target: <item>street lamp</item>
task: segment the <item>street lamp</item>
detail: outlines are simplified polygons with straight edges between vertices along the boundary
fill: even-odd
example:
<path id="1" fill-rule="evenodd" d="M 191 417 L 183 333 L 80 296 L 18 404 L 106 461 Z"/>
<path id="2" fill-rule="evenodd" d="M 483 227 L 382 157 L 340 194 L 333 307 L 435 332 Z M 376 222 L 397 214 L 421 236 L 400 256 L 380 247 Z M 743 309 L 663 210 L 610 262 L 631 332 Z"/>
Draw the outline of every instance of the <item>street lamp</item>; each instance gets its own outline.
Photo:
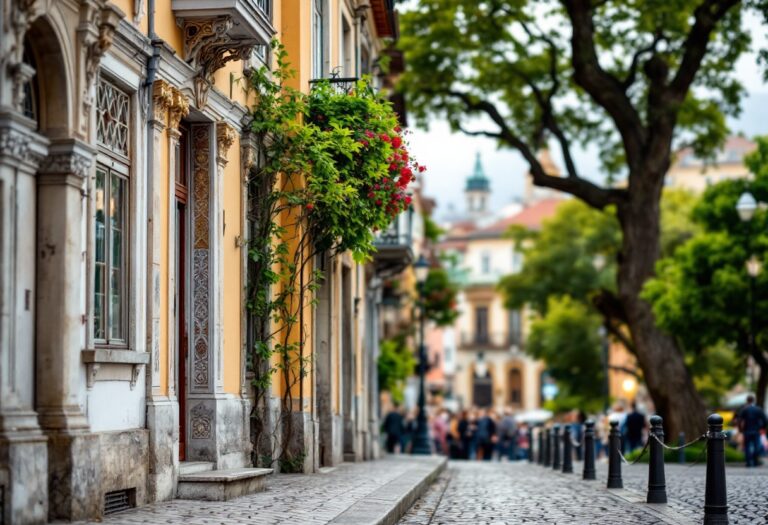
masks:
<path id="1" fill-rule="evenodd" d="M 749 294 L 748 298 L 749 312 L 749 333 L 748 342 L 750 355 L 755 355 L 755 310 L 756 280 L 762 269 L 762 263 L 753 253 L 745 264 L 746 270 L 749 277 Z M 755 214 L 756 210 L 760 207 L 751 192 L 745 191 L 739 198 L 736 205 L 736 209 L 742 222 L 747 223 L 751 221 Z M 752 233 L 751 229 L 747 227 L 748 250 L 751 251 L 751 240 Z"/>
<path id="2" fill-rule="evenodd" d="M 430 264 L 422 253 L 413 266 L 417 283 L 420 302 L 420 321 L 419 362 L 418 366 L 419 378 L 419 387 L 418 410 L 416 430 L 411 451 L 415 455 L 431 455 L 431 446 L 428 433 L 425 400 L 425 377 L 427 364 L 427 360 L 425 340 L 425 318 L 426 314 L 425 301 L 425 285 L 429 270 Z"/>
<path id="3" fill-rule="evenodd" d="M 609 344 L 606 330 L 604 326 L 600 326 L 598 332 L 602 346 L 601 358 L 603 369 L 603 390 L 604 404 L 603 411 L 607 414 L 610 409 L 610 379 L 609 375 L 610 371 L 609 366 Z"/>

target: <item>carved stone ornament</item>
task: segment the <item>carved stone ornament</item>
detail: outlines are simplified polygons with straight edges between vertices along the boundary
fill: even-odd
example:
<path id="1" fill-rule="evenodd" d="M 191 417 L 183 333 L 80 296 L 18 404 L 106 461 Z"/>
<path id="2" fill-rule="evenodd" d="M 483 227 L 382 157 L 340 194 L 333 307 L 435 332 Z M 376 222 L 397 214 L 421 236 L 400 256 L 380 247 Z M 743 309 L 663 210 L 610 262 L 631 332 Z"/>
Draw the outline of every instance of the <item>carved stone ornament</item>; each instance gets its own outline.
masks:
<path id="1" fill-rule="evenodd" d="M 9 11 L 4 13 L 3 36 L 0 40 L 0 67 L 4 68 L 9 73 L 13 83 L 11 103 L 16 111 L 23 112 L 24 92 L 24 86 L 34 73 L 29 66 L 25 67 L 23 62 L 24 44 L 24 38 L 29 28 L 36 18 L 49 9 L 50 0 L 13 0 L 9 2 L 3 2 L 3 9 L 9 4 Z"/>
<path id="2" fill-rule="evenodd" d="M 93 103 L 92 93 L 101 60 L 105 53 L 112 45 L 114 34 L 120 21 L 125 15 L 120 9 L 110 3 L 103 0 L 86 0 L 81 3 L 80 18 L 81 22 L 78 28 L 78 33 L 84 54 L 85 83 L 82 88 L 83 98 L 83 123 L 87 122 Z"/>
<path id="3" fill-rule="evenodd" d="M 14 129 L 2 128 L 0 131 L 0 154 L 9 156 L 20 162 L 28 162 L 39 165 L 45 157 L 44 153 L 32 147 L 32 142 L 29 136 Z"/>
<path id="4" fill-rule="evenodd" d="M 188 19 L 183 22 L 185 58 L 198 72 L 194 81 L 195 93 L 195 103 L 199 110 L 205 107 L 209 90 L 213 83 L 213 74 L 231 60 L 247 60 L 251 56 L 253 49 L 259 42 L 254 39 L 243 38 L 239 39 L 232 38 L 229 34 L 233 24 L 230 16 L 207 19 Z"/>
<path id="5" fill-rule="evenodd" d="M 177 131 L 179 127 L 181 119 L 185 117 L 189 114 L 189 103 L 185 95 L 179 90 L 172 87 L 172 98 L 169 110 L 169 128 L 172 130 Z"/>
<path id="6" fill-rule="evenodd" d="M 168 116 L 168 112 L 173 104 L 174 100 L 173 92 L 173 88 L 170 84 L 163 80 L 156 80 L 153 84 L 153 119 L 164 126 L 167 125 Z"/>
<path id="7" fill-rule="evenodd" d="M 190 425 L 191 429 L 191 439 L 210 439 L 212 435 L 213 414 L 213 410 L 202 403 L 199 403 L 192 408 L 190 413 L 191 417 Z"/>
<path id="8" fill-rule="evenodd" d="M 258 159 L 257 154 L 257 150 L 252 132 L 246 132 L 241 137 L 241 175 L 243 184 L 247 184 L 251 170 L 253 169 Z"/>
<path id="9" fill-rule="evenodd" d="M 216 127 L 217 139 L 217 160 L 221 165 L 226 165 L 227 161 L 227 155 L 229 150 L 235 141 L 236 137 L 236 132 L 233 127 L 224 122 L 219 122 Z"/>
<path id="10" fill-rule="evenodd" d="M 40 173 L 56 174 L 71 174 L 83 178 L 88 177 L 92 163 L 92 157 L 79 152 L 68 152 L 66 153 L 54 153 L 47 156 L 43 161 L 39 170 Z"/>

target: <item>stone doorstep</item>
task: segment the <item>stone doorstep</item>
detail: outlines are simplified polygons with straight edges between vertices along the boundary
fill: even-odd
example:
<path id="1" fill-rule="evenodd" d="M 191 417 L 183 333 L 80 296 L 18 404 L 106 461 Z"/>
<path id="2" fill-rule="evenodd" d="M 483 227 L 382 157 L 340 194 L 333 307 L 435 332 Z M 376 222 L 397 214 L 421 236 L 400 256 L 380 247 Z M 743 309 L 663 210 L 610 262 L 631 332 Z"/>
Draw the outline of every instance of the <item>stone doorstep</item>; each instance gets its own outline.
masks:
<path id="1" fill-rule="evenodd" d="M 237 468 L 225 470 L 209 470 L 180 475 L 177 494 L 177 499 L 186 499 L 210 501 L 227 501 L 234 498 L 262 491 L 266 489 L 266 476 L 272 473 L 274 469 L 256 468 Z"/>
<path id="2" fill-rule="evenodd" d="M 346 525 L 394 525 L 429 487 L 446 467 L 447 461 L 446 457 L 419 457 L 419 459 L 413 458 L 413 467 L 400 476 L 369 494 L 333 519 L 329 524 Z"/>
<path id="3" fill-rule="evenodd" d="M 186 461 L 184 462 L 180 462 L 179 467 L 179 476 L 183 477 L 184 476 L 195 473 L 202 472 L 210 471 L 214 470 L 215 464 L 214 462 L 195 461 Z"/>

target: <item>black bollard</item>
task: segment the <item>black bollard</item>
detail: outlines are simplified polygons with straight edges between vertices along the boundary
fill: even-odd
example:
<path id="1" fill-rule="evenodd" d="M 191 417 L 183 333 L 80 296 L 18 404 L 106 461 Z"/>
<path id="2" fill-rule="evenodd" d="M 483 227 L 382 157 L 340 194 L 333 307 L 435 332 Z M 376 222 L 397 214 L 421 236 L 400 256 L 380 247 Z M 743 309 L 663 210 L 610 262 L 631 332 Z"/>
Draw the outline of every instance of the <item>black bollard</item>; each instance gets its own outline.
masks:
<path id="1" fill-rule="evenodd" d="M 560 449 L 560 425 L 556 425 L 553 427 L 552 448 L 552 466 L 553 470 L 560 470 L 561 466 Z"/>
<path id="2" fill-rule="evenodd" d="M 685 453 L 685 449 L 681 447 L 678 452 L 678 464 L 686 464 Z M 678 441 L 678 446 L 683 447 L 685 444 L 685 433 L 680 431 Z"/>
<path id="3" fill-rule="evenodd" d="M 542 466 L 544 462 L 544 429 L 539 427 L 538 432 L 538 436 L 537 459 L 537 463 Z"/>
<path id="4" fill-rule="evenodd" d="M 664 456 L 664 450 L 662 444 L 664 440 L 663 421 L 660 416 L 655 415 L 650 418 L 651 428 L 649 438 L 650 442 L 649 446 L 650 452 L 648 484 L 647 503 L 667 503 L 667 499 L 665 481 Z M 654 436 L 659 439 L 654 439 Z"/>
<path id="5" fill-rule="evenodd" d="M 543 465 L 546 467 L 551 467 L 551 429 L 547 428 L 545 431 L 544 456 L 544 461 Z"/>
<path id="6" fill-rule="evenodd" d="M 533 453 L 534 447 L 533 430 L 533 426 L 528 426 L 528 430 L 527 434 L 528 444 L 527 458 L 530 463 L 534 463 L 534 457 Z"/>
<path id="7" fill-rule="evenodd" d="M 594 421 L 588 420 L 585 425 L 586 427 L 584 433 L 584 456 L 583 479 L 586 480 L 596 480 L 595 461 L 595 440 Z"/>
<path id="8" fill-rule="evenodd" d="M 563 456 L 562 473 L 573 473 L 573 465 L 571 435 L 571 429 L 570 425 L 565 425 L 563 432 Z"/>
<path id="9" fill-rule="evenodd" d="M 722 432 L 723 426 L 723 418 L 717 414 L 713 414 L 708 417 L 707 451 L 704 525 L 721 525 L 729 523 L 728 514 L 725 468 L 725 462 L 724 443 L 727 436 Z"/>
<path id="10" fill-rule="evenodd" d="M 618 428 L 618 421 L 610 421 L 609 448 L 609 467 L 607 484 L 607 488 L 623 488 L 621 469 L 621 458 L 620 454 L 621 440 L 621 434 Z"/>

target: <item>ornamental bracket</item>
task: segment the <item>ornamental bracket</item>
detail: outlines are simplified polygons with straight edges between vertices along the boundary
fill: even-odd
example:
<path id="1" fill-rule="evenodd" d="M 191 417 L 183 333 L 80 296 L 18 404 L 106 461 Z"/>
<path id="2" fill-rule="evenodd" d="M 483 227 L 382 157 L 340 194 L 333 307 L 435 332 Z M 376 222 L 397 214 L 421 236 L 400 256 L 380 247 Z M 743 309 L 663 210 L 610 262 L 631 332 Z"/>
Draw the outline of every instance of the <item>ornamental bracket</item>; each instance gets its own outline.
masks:
<path id="1" fill-rule="evenodd" d="M 203 109 L 206 105 L 209 91 L 214 82 L 214 74 L 228 62 L 234 60 L 246 61 L 250 58 L 254 47 L 260 43 L 257 39 L 231 36 L 234 23 L 230 15 L 212 18 L 200 19 L 185 19 L 183 23 L 184 47 L 186 60 L 196 71 L 194 82 L 195 103 L 198 109 Z"/>

